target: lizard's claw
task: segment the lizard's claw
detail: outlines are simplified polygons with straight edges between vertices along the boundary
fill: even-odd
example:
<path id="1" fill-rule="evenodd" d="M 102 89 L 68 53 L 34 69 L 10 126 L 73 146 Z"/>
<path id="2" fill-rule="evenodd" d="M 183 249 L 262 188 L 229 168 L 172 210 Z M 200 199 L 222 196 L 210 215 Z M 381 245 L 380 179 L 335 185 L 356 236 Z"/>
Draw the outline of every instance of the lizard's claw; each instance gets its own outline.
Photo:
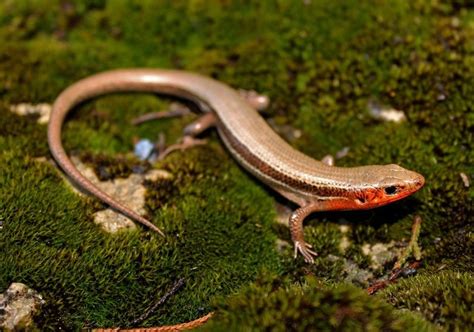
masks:
<path id="1" fill-rule="evenodd" d="M 295 246 L 294 257 L 296 258 L 299 251 L 303 256 L 304 258 L 307 263 L 314 263 L 314 259 L 313 256 L 315 257 L 319 255 L 314 251 L 308 248 L 312 248 L 312 246 L 311 245 L 306 243 L 306 242 L 295 241 Z"/>

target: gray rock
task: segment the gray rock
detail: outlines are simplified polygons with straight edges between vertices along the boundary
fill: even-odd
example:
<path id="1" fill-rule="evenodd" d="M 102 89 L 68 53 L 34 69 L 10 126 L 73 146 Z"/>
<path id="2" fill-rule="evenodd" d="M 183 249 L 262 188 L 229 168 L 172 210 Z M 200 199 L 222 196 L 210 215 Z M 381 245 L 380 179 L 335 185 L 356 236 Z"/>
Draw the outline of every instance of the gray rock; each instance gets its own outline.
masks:
<path id="1" fill-rule="evenodd" d="M 363 254 L 370 257 L 372 263 L 370 267 L 374 271 L 382 269 L 384 265 L 396 259 L 396 257 L 400 257 L 403 248 L 398 247 L 396 243 L 394 241 L 387 243 L 365 244 L 361 247 Z"/>
<path id="2" fill-rule="evenodd" d="M 41 307 L 45 302 L 41 296 L 35 290 L 28 288 L 25 284 L 19 283 L 12 283 L 8 289 L 2 294 L 0 294 L 0 331 L 22 331 L 26 330 L 31 331 L 40 331 L 34 324 L 33 318 L 39 311 Z"/>
<path id="3" fill-rule="evenodd" d="M 337 256 L 331 254 L 327 256 L 329 261 L 334 262 L 342 262 L 343 264 L 344 281 L 352 283 L 358 284 L 365 287 L 368 286 L 370 279 L 371 281 L 374 277 L 373 273 L 367 270 L 361 268 L 354 262 L 345 258 Z"/>
<path id="4" fill-rule="evenodd" d="M 169 178 L 173 175 L 163 170 L 153 169 L 145 173 L 136 174 L 132 174 L 127 178 L 122 178 L 106 181 L 100 181 L 93 169 L 80 161 L 79 158 L 72 156 L 71 160 L 81 174 L 99 188 L 126 206 L 140 214 L 145 214 L 145 201 L 146 189 L 143 183 L 145 180 L 156 181 L 161 178 Z M 97 212 L 93 215 L 95 223 L 108 233 L 115 233 L 122 230 L 131 230 L 136 229 L 135 223 L 127 217 L 109 208 Z M 70 181 L 61 171 L 59 174 L 65 179 L 65 181 L 77 194 L 87 196 L 83 190 Z M 57 166 L 54 162 L 43 157 L 34 159 L 38 162 L 51 162 L 52 165 Z"/>
<path id="5" fill-rule="evenodd" d="M 136 212 L 140 214 L 145 214 L 145 201 L 146 189 L 143 184 L 144 180 L 156 181 L 158 179 L 173 176 L 169 173 L 162 170 L 151 170 L 145 174 L 133 174 L 124 179 L 120 178 L 109 181 L 100 181 L 92 169 L 84 164 L 77 157 L 72 157 L 71 159 L 81 173 L 96 186 L 120 202 Z M 136 229 L 135 223 L 127 217 L 109 208 L 109 209 L 99 211 L 94 214 L 94 222 L 107 232 L 114 233 L 126 229 Z"/>
<path id="6" fill-rule="evenodd" d="M 52 108 L 52 105 L 44 103 L 39 104 L 21 103 L 20 104 L 12 105 L 10 107 L 10 111 L 19 115 L 24 116 L 35 114 L 39 115 L 37 122 L 41 124 L 45 124 L 49 122 L 49 120 Z"/>

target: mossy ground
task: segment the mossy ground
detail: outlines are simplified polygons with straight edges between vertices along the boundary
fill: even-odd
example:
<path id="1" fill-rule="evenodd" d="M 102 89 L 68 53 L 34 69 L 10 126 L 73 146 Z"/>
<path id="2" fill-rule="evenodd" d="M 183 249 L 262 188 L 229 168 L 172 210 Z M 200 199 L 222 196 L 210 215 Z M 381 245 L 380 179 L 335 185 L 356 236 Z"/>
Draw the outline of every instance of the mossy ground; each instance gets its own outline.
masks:
<path id="1" fill-rule="evenodd" d="M 348 319 L 340 328 L 401 330 L 409 324 L 428 330 L 431 324 L 450 329 L 471 329 L 473 256 L 472 223 L 474 190 L 462 184 L 461 171 L 474 180 L 474 10 L 469 1 L 254 1 L 100 1 L 1 1 L 0 6 L 0 222 L 0 291 L 13 282 L 23 282 L 42 293 L 48 303 L 37 321 L 42 330 L 76 330 L 86 326 L 126 326 L 169 289 L 176 279 L 185 278 L 186 286 L 142 324 L 147 326 L 182 322 L 218 307 L 218 317 L 208 328 L 218 330 L 244 320 L 249 327 L 270 326 L 264 316 L 287 317 L 281 302 L 306 314 L 290 310 L 293 321 L 311 324 L 310 313 L 321 309 L 321 300 L 330 303 L 318 317 L 330 323 L 341 316 L 340 299 L 346 299 Z M 291 144 L 317 159 L 348 146 L 351 151 L 337 163 L 342 166 L 397 163 L 426 176 L 426 187 L 411 198 L 371 212 L 319 214 L 306 223 L 307 240 L 321 253 L 314 267 L 292 259 L 292 248 L 276 251 L 275 238 L 290 240 L 287 230 L 275 223 L 274 195 L 237 166 L 212 133 L 210 145 L 174 155 L 157 166 L 173 173 L 173 179 L 148 184 L 147 208 L 151 219 L 170 235 L 164 240 L 141 228 L 127 234 L 107 235 L 91 222 L 91 215 L 99 206 L 93 199 L 77 197 L 50 164 L 35 161 L 37 157 L 49 157 L 45 125 L 38 125 L 33 117 L 19 117 L 8 111 L 10 104 L 52 102 L 63 88 L 81 77 L 116 67 L 160 67 L 186 69 L 209 75 L 238 88 L 253 89 L 269 95 L 273 103 L 267 113 L 276 123 L 301 129 L 303 135 Z M 64 143 L 68 151 L 108 165 L 124 165 L 108 171 L 124 177 L 134 162 L 123 156 L 133 149 L 133 137 L 155 138 L 163 131 L 171 143 L 191 117 L 132 126 L 129 121 L 137 115 L 166 108 L 169 101 L 145 94 L 112 95 L 87 103 L 71 116 L 65 128 Z M 414 214 L 424 217 L 420 239 L 425 264 L 418 275 L 389 288 L 373 300 L 352 286 L 340 285 L 346 275 L 341 262 L 328 259 L 329 254 L 354 262 L 364 270 L 371 264 L 361 250 L 361 244 L 408 240 Z M 408 121 L 400 124 L 376 122 L 366 110 L 371 99 L 405 112 Z M 343 253 L 340 248 L 340 223 L 349 224 L 349 247 Z M 278 282 L 249 284 L 261 275 L 280 276 L 286 280 Z M 301 288 L 291 283 L 307 283 L 307 274 L 318 278 L 318 284 Z M 369 321 L 361 320 L 360 310 L 371 313 Z M 374 273 L 384 275 L 390 266 Z"/>

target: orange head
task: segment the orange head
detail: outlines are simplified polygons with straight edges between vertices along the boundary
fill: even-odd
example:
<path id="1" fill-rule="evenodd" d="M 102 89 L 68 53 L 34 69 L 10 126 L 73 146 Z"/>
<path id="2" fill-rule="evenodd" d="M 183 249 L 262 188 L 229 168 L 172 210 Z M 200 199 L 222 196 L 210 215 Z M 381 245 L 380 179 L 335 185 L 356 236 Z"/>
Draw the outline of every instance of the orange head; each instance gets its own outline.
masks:
<path id="1" fill-rule="evenodd" d="M 368 209 L 382 206 L 406 197 L 416 192 L 424 185 L 425 181 L 423 176 L 413 171 L 408 170 L 394 164 L 380 166 L 365 166 L 360 168 L 361 172 L 360 174 L 363 179 L 364 184 L 363 189 L 353 191 L 350 197 L 354 204 L 354 208 L 359 209 Z"/>

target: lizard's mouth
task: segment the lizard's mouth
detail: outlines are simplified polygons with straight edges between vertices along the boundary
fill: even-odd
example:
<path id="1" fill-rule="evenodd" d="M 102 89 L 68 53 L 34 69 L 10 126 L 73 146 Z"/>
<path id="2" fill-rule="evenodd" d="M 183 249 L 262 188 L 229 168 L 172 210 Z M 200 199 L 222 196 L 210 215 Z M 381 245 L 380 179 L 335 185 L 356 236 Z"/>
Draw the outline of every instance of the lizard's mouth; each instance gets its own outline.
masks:
<path id="1" fill-rule="evenodd" d="M 398 192 L 394 195 L 393 200 L 391 196 L 391 195 L 386 194 L 387 199 L 388 197 L 389 202 L 395 201 L 406 197 L 416 192 L 421 189 L 424 185 L 425 184 L 425 180 L 423 176 L 417 173 L 414 172 L 416 175 L 413 179 L 405 181 L 404 184 L 399 187 Z"/>

